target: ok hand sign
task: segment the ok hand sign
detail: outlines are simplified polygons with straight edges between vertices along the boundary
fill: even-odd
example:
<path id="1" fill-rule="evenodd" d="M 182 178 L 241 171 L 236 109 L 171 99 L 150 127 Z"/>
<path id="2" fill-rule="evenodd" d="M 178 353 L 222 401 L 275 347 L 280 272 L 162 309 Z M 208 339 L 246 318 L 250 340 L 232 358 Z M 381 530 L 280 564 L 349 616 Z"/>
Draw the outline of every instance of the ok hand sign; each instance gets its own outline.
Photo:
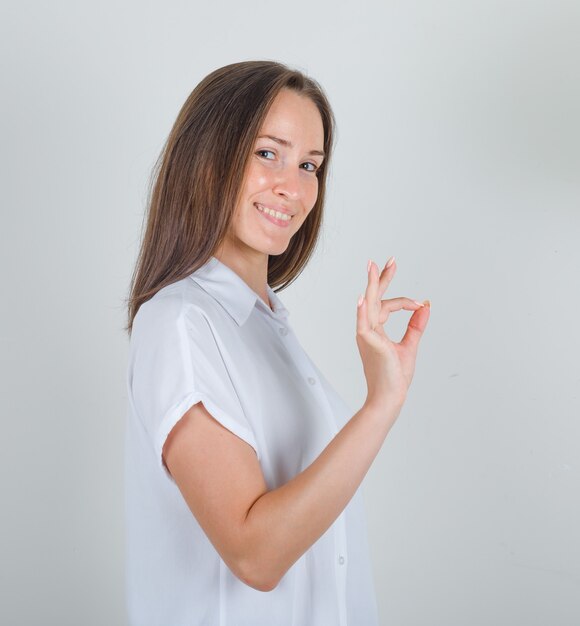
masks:
<path id="1" fill-rule="evenodd" d="M 385 266 L 379 276 L 379 267 L 373 262 L 369 261 L 368 283 L 364 297 L 360 297 L 357 312 L 357 324 L 356 341 L 363 364 L 364 373 L 367 383 L 367 403 L 380 408 L 394 405 L 400 407 L 404 402 L 414 374 L 416 357 L 419 343 L 430 316 L 430 305 L 429 300 L 422 304 L 411 299 L 403 297 L 381 300 L 396 271 L 396 263 L 392 256 L 389 267 Z M 393 343 L 386 334 L 383 327 L 391 313 L 402 309 L 414 311 L 410 319 L 404 336 L 400 343 Z"/>

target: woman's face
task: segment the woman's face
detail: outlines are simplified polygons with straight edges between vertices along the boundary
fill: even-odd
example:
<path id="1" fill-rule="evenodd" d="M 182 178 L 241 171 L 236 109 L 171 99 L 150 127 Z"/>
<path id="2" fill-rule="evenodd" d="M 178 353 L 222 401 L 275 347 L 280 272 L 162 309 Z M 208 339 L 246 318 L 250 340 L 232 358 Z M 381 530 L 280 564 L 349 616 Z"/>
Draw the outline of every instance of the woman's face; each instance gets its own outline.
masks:
<path id="1" fill-rule="evenodd" d="M 246 254 L 253 251 L 267 255 L 279 255 L 285 251 L 293 235 L 298 231 L 316 202 L 318 191 L 318 179 L 316 172 L 323 160 L 324 131 L 321 117 L 315 104 L 308 98 L 288 89 L 283 89 L 274 100 L 261 128 L 248 164 L 239 202 L 235 210 L 229 237 L 238 250 Z M 264 208 L 283 213 L 287 219 L 267 214 Z"/>

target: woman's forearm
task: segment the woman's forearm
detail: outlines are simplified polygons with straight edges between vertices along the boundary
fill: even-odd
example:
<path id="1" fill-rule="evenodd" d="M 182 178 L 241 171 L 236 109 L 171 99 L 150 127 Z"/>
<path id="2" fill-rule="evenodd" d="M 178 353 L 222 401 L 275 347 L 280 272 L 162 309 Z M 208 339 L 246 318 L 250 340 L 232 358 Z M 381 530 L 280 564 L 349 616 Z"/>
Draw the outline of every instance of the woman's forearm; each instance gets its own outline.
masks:
<path id="1" fill-rule="evenodd" d="M 284 485 L 264 494 L 254 502 L 246 517 L 244 533 L 244 546 L 245 562 L 241 568 L 246 574 L 246 579 L 254 581 L 256 585 L 265 590 L 273 589 L 286 572 L 334 522 L 354 495 L 381 447 L 402 406 L 398 403 L 389 409 L 376 407 L 366 403 L 335 436 L 312 464 Z"/>

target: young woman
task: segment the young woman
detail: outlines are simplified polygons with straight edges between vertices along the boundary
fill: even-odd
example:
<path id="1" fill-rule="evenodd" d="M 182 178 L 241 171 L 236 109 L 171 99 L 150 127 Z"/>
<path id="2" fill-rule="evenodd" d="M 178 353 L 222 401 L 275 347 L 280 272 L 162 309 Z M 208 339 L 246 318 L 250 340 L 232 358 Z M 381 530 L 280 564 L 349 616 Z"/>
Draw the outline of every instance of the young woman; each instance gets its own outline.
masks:
<path id="1" fill-rule="evenodd" d="M 356 310 L 356 339 L 369 389 L 365 403 L 354 415 L 302 348 L 289 323 L 289 313 L 272 287 L 285 288 L 302 272 L 315 247 L 322 222 L 326 180 L 333 142 L 334 118 L 322 88 L 312 79 L 275 61 L 235 62 L 209 74 L 192 92 L 180 112 L 161 155 L 150 200 L 146 230 L 131 287 L 128 331 L 131 337 L 127 378 L 128 396 L 126 456 L 127 603 L 131 626 L 376 626 L 378 622 L 363 502 L 359 487 L 401 409 L 412 379 L 419 342 L 429 317 L 430 308 L 405 297 L 381 300 L 397 268 L 393 258 L 383 269 L 369 261 L 368 284 Z M 402 342 L 392 343 L 382 328 L 389 314 L 402 309 L 414 311 Z"/>

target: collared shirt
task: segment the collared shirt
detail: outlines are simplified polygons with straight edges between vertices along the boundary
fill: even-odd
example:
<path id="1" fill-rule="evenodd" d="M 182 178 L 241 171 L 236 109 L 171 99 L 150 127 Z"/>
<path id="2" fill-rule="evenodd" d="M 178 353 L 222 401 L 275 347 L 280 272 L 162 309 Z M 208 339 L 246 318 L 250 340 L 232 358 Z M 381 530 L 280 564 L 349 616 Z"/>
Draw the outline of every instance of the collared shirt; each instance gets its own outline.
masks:
<path id="1" fill-rule="evenodd" d="M 354 414 L 303 350 L 289 323 L 289 312 L 268 284 L 267 291 L 273 310 L 229 267 L 214 257 L 189 276 L 163 288 L 140 307 L 133 321 L 127 376 L 128 399 L 125 461 L 127 606 L 130 626 L 378 626 L 378 620 L 363 498 L 360 488 L 328 530 L 291 566 L 273 591 L 263 592 L 244 584 L 225 564 L 194 517 L 162 460 L 162 447 L 172 428 L 190 407 L 201 400 L 211 416 L 253 448 L 270 491 L 286 483 L 312 463 Z"/>

